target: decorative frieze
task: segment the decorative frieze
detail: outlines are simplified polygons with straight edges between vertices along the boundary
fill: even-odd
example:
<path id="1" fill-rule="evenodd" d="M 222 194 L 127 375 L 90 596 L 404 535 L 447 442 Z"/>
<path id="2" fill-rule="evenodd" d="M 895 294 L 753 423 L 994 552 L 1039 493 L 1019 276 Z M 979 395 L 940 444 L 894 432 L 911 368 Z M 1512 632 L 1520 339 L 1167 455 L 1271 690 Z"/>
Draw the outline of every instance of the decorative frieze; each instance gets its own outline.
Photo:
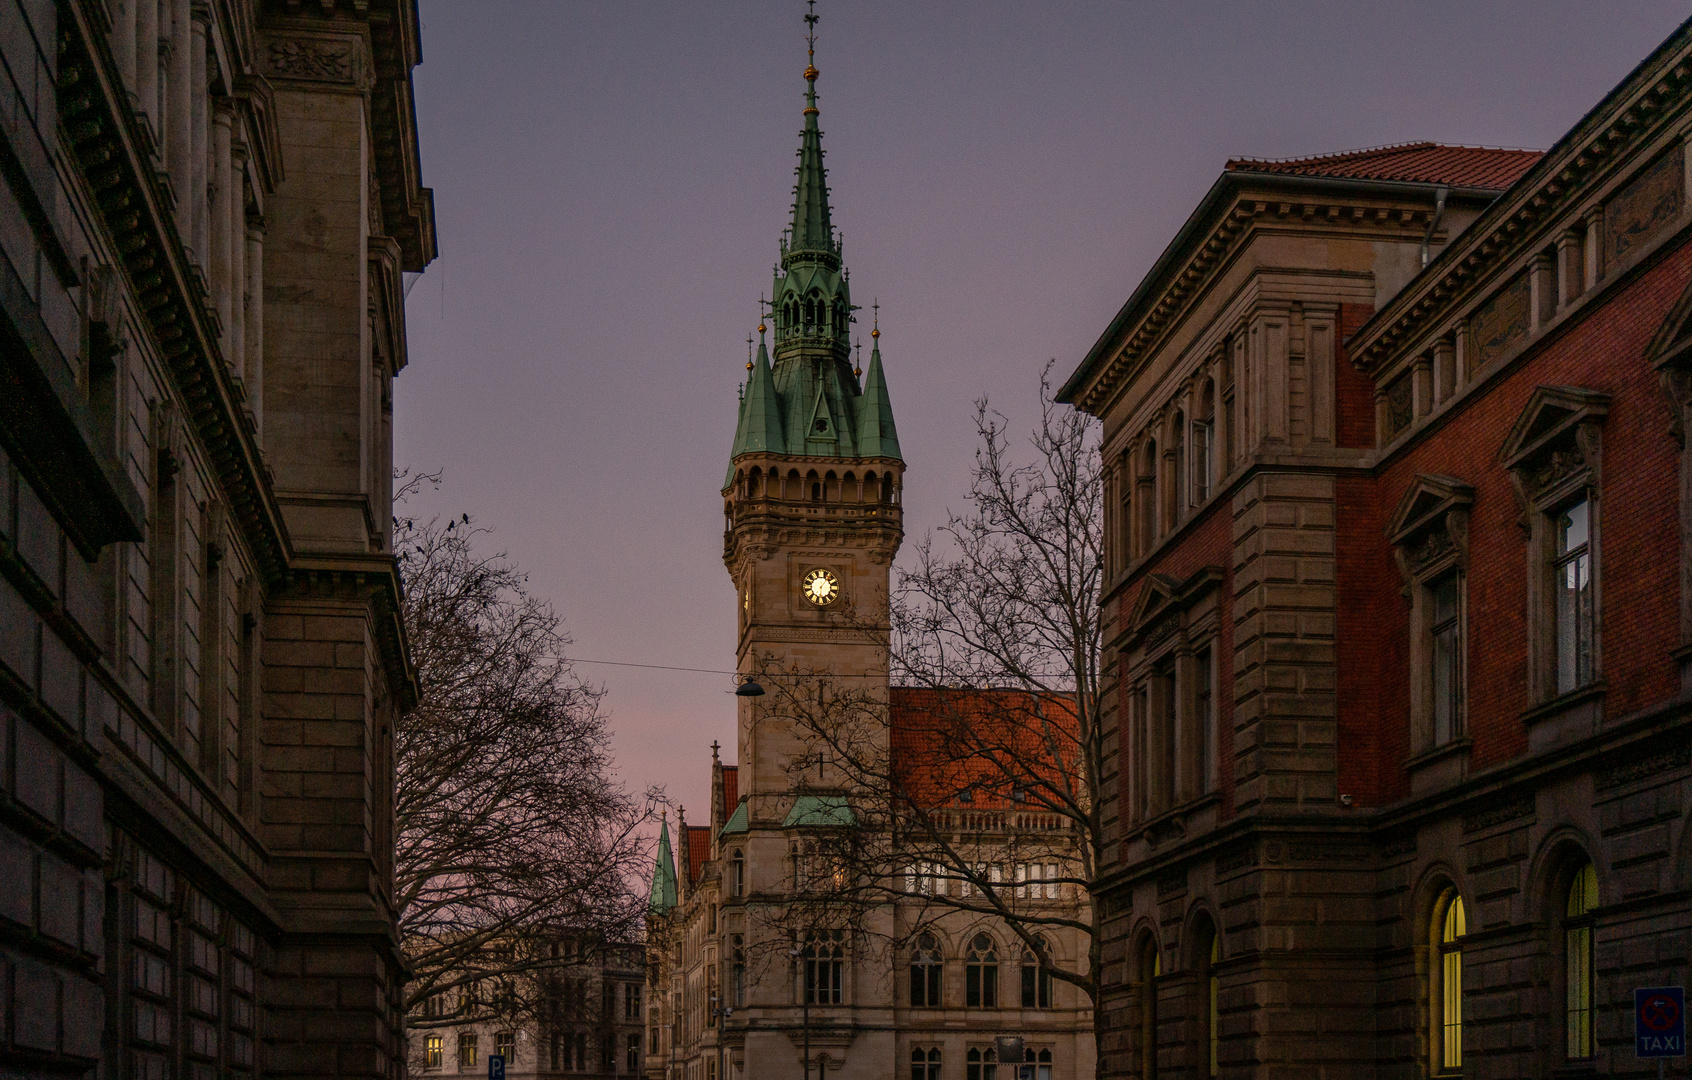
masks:
<path id="1" fill-rule="evenodd" d="M 1665 227 L 1680 216 L 1685 200 L 1684 157 L 1680 144 L 1676 144 L 1667 150 L 1604 205 L 1605 265 L 1615 266 L 1646 245 Z"/>

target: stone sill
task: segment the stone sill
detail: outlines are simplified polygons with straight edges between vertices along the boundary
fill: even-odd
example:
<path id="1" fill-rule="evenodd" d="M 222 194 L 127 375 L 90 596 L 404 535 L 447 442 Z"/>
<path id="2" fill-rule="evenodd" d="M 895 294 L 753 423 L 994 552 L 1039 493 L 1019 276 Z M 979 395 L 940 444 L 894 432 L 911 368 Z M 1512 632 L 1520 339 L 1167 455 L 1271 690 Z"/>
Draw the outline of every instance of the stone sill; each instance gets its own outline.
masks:
<path id="1" fill-rule="evenodd" d="M 1520 717 L 1528 732 L 1530 753 L 1595 734 L 1601 726 L 1606 685 L 1600 681 L 1563 694 L 1523 712 Z"/>

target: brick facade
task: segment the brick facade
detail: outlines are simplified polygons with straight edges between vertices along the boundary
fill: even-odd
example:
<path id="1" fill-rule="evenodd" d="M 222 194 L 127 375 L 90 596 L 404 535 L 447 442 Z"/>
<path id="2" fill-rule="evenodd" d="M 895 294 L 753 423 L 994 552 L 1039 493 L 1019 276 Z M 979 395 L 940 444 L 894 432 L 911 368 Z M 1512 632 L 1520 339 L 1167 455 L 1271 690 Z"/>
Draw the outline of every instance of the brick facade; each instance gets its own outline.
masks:
<path id="1" fill-rule="evenodd" d="M 1104 809 L 1121 843 L 1094 893 L 1108 917 L 1105 1073 L 1114 1076 L 1498 1077 L 1650 1074 L 1633 1055 L 1632 988 L 1686 982 L 1692 911 L 1692 762 L 1686 697 L 1692 665 L 1692 493 L 1684 424 L 1692 414 L 1691 27 L 1683 27 L 1542 158 L 1418 145 L 1287 162 L 1234 162 L 1062 392 L 1104 421 L 1112 563 L 1106 586 L 1117 797 Z M 1209 739 L 1221 749 L 1214 784 L 1182 785 Z M 1181 663 L 1208 650 L 1227 657 L 1231 682 Z"/>
<path id="2" fill-rule="evenodd" d="M 183 0 L 0 0 L 0 535 L 0 1050 L 8 1074 L 166 1078 L 403 1075 L 402 979 L 393 905 L 393 721 L 416 695 L 397 615 L 398 584 L 391 548 L 390 382 L 406 361 L 400 272 L 421 270 L 435 254 L 429 191 L 420 187 L 409 73 L 418 60 L 417 13 L 410 3 L 208 4 Z"/>

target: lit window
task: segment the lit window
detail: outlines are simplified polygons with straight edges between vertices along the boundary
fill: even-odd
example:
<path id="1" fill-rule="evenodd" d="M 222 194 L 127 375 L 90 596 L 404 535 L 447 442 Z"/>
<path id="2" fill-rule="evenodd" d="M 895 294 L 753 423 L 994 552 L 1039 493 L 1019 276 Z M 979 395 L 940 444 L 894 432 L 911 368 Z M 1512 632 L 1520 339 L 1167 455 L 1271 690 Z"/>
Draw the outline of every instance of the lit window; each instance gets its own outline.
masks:
<path id="1" fill-rule="evenodd" d="M 1147 941 L 1142 950 L 1140 964 L 1140 1040 L 1141 1074 L 1145 1080 L 1155 1080 L 1157 1073 L 1158 983 L 1161 974 L 1160 951 L 1155 941 Z"/>
<path id="2" fill-rule="evenodd" d="M 477 1066 L 477 1035 L 472 1032 L 460 1033 L 458 1041 L 459 1064 L 460 1068 L 473 1068 Z"/>
<path id="3" fill-rule="evenodd" d="M 978 934 L 972 941 L 966 964 L 966 1006 L 974 1008 L 997 1008 L 998 969 L 995 947 L 991 938 L 985 934 Z"/>
<path id="4" fill-rule="evenodd" d="M 1571 1060 L 1591 1058 L 1594 1054 L 1593 1028 L 1594 1012 L 1594 953 L 1592 911 L 1598 906 L 1598 886 L 1593 864 L 1585 863 L 1571 881 L 1565 909 L 1565 976 L 1566 1056 Z"/>
<path id="5" fill-rule="evenodd" d="M 1438 1070 L 1442 1072 L 1459 1072 L 1462 1067 L 1463 1036 L 1462 967 L 1461 940 L 1466 933 L 1466 915 L 1462 897 L 1452 894 L 1440 917 L 1438 1011 L 1440 1033 Z"/>
<path id="6" fill-rule="evenodd" d="M 1555 542 L 1554 576 L 1557 692 L 1566 693 L 1592 682 L 1593 666 L 1594 612 L 1590 539 L 1590 503 L 1584 498 L 1554 515 Z"/>
<path id="7" fill-rule="evenodd" d="M 426 1067 L 432 1069 L 442 1068 L 443 1063 L 444 1039 L 439 1035 L 431 1035 L 426 1038 Z"/>
<path id="8" fill-rule="evenodd" d="M 503 1031 L 496 1034 L 496 1053 L 503 1058 L 508 1067 L 516 1061 L 515 1047 L 515 1033 L 511 1031 Z"/>

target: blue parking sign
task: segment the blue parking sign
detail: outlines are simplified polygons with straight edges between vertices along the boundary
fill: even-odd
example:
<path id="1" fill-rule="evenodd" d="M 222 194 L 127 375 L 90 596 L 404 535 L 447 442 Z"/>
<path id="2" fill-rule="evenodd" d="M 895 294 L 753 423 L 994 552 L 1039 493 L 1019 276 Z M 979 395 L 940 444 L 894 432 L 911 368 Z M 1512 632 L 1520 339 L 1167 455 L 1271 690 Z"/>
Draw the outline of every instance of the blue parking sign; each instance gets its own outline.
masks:
<path id="1" fill-rule="evenodd" d="M 503 1055 L 495 1054 L 487 1056 L 488 1080 L 505 1080 L 505 1059 Z"/>
<path id="2" fill-rule="evenodd" d="M 1640 988 L 1635 990 L 1636 1024 L 1636 1058 L 1663 1058 L 1684 1056 L 1686 1052 L 1685 988 L 1679 986 Z"/>

